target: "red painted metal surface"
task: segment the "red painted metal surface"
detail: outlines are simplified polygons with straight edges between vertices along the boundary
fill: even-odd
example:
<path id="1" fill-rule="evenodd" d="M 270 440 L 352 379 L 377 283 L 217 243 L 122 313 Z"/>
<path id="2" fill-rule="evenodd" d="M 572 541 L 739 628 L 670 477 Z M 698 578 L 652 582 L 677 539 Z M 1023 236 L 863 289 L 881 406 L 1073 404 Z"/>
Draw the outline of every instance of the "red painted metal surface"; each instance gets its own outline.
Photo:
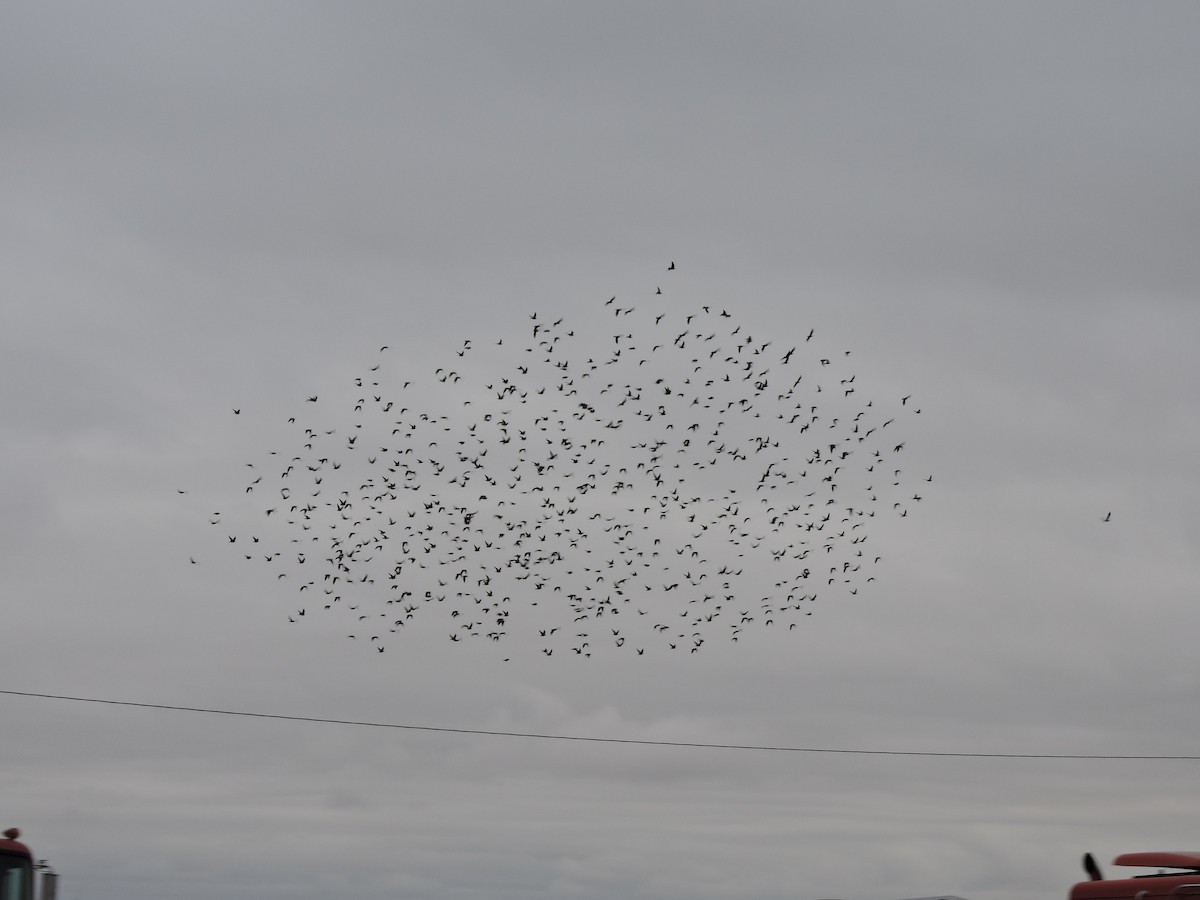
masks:
<path id="1" fill-rule="evenodd" d="M 8 837 L 8 833 L 15 830 L 11 829 L 0 837 L 0 852 L 4 852 L 23 856 L 32 859 L 32 854 L 29 848 L 24 844 L 12 837 Z"/>
<path id="2" fill-rule="evenodd" d="M 1200 852 L 1192 851 L 1153 851 L 1121 854 L 1113 860 L 1113 864 L 1121 866 L 1135 866 L 1155 868 L 1187 868 L 1200 869 Z"/>
<path id="3" fill-rule="evenodd" d="M 1114 865 L 1151 868 L 1188 869 L 1192 871 L 1174 872 L 1086 881 L 1073 886 L 1069 895 L 1070 900 L 1175 900 L 1186 897 L 1200 898 L 1200 852 L 1184 851 L 1157 851 L 1121 854 L 1114 861 Z"/>

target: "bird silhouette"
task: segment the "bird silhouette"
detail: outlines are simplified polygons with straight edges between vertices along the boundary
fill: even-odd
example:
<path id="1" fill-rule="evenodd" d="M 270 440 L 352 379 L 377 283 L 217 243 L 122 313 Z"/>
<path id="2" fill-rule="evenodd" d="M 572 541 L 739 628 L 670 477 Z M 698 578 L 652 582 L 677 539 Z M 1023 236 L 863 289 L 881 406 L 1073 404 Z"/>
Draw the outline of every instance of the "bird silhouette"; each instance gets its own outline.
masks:
<path id="1" fill-rule="evenodd" d="M 689 658 L 716 636 L 738 643 L 751 627 L 793 630 L 821 593 L 852 597 L 875 579 L 883 555 L 865 555 L 863 545 L 887 515 L 903 521 L 921 497 L 898 466 L 889 480 L 877 479 L 876 463 L 907 451 L 898 419 L 916 413 L 908 395 L 892 402 L 866 397 L 869 387 L 849 366 L 849 353 L 809 353 L 815 330 L 781 354 L 772 339 L 753 339 L 728 310 L 707 304 L 687 309 L 674 299 L 650 312 L 611 298 L 595 305 L 596 321 L 568 326 L 566 316 L 534 312 L 513 327 L 525 340 L 459 341 L 451 349 L 457 363 L 396 375 L 390 357 L 373 356 L 343 390 L 325 386 L 309 420 L 289 418 L 290 447 L 268 450 L 241 487 L 248 531 L 269 551 L 251 557 L 275 576 L 276 591 L 321 591 L 329 614 L 354 617 L 355 632 L 382 653 L 385 640 L 416 640 L 424 621 L 451 623 L 449 640 L 460 648 L 506 643 L 523 633 L 545 653 L 589 660 L 595 653 L 687 649 Z M 256 501 L 272 479 L 283 484 L 272 505 Z"/>

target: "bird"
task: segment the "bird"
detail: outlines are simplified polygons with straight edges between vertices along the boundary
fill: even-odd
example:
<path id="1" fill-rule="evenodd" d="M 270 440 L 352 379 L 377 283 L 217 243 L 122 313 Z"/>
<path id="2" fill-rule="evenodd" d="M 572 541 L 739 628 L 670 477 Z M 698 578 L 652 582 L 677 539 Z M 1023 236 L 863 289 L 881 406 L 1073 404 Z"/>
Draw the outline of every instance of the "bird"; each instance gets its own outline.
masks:
<path id="1" fill-rule="evenodd" d="M 454 652 L 501 643 L 508 660 L 515 634 L 523 634 L 551 663 L 607 653 L 702 652 L 717 635 L 742 646 L 755 627 L 794 631 L 820 593 L 853 598 L 885 570 L 861 548 L 875 525 L 890 515 L 904 521 L 926 494 L 914 492 L 902 463 L 888 480 L 877 479 L 876 462 L 908 451 L 903 430 L 911 394 L 884 401 L 855 372 L 848 352 L 771 351 L 783 334 L 752 337 L 729 309 L 673 297 L 647 311 L 612 297 L 571 315 L 537 310 L 520 317 L 494 342 L 461 338 L 446 348 L 458 365 L 423 365 L 400 376 L 371 356 L 349 375 L 345 397 L 322 385 L 308 422 L 292 417 L 285 439 L 253 460 L 258 478 L 242 491 L 245 521 L 218 516 L 232 545 L 242 535 L 264 546 L 251 560 L 268 566 L 276 592 L 323 591 L 327 613 L 356 612 L 364 642 L 382 651 L 383 639 L 419 640 L 424 620 L 449 622 Z M 567 619 L 579 624 L 574 639 L 557 628 Z M 270 477 L 281 481 L 279 497 L 267 497 Z M 815 341 L 813 325 L 801 342 Z M 829 573 L 811 564 L 827 560 Z"/>

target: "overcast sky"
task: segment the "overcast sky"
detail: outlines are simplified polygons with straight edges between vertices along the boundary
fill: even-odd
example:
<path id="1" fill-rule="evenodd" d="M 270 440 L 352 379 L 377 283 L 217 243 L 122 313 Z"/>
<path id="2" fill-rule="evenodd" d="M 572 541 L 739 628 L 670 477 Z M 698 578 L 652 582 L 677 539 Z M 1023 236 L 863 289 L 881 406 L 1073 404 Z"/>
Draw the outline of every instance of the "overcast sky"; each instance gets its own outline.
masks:
<path id="1" fill-rule="evenodd" d="M 1194 846 L 1199 760 L 1007 758 L 987 755 L 1200 756 L 1200 667 L 1193 661 L 1200 540 L 1200 382 L 1199 9 L 1192 3 L 329 3 L 6 3 L 0 10 L 0 553 L 1 827 L 13 825 L 62 872 L 64 900 L 255 898 L 886 899 L 946 892 L 986 900 L 1066 896 L 1082 855 Z M 443 620 L 388 636 L 385 654 L 315 602 L 300 621 L 295 573 L 241 558 L 286 457 L 302 453 L 297 423 L 353 434 L 358 377 L 463 431 L 481 422 L 487 384 L 512 372 L 497 354 L 531 345 L 533 321 L 576 331 L 575 367 L 613 341 L 612 296 L 647 345 L 655 322 L 702 314 L 765 342 L 808 382 L 853 376 L 857 398 L 901 414 L 907 516 L 882 515 L 869 526 L 873 581 L 824 587 L 794 628 L 713 629 L 699 652 L 544 652 L 535 632 L 563 614 L 517 591 L 506 641 L 449 641 Z M 234 717 L 20 696 L 16 692 L 473 731 L 790 748 L 776 751 L 582 742 Z M 731 540 L 710 564 L 783 570 Z M 654 429 L 612 431 L 613 462 Z M 682 601 L 655 588 L 643 598 L 654 616 Z M 964 756 L 844 754 L 818 750 L 916 751 Z M 799 460 L 810 435 L 777 431 Z M 679 377 L 656 357 L 636 377 Z M 417 491 L 386 506 L 399 519 L 423 496 Z M 778 482 L 773 495 L 788 504 L 808 490 Z M 437 369 L 465 371 L 452 396 Z M 599 532 L 587 539 L 597 555 L 615 552 Z"/>

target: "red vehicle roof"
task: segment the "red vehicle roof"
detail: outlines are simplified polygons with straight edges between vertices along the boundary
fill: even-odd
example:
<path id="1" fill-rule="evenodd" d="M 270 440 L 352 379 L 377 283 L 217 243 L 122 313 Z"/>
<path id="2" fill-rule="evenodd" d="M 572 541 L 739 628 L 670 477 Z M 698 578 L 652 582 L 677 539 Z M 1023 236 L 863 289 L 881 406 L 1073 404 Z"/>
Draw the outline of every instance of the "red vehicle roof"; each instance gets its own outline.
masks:
<path id="1" fill-rule="evenodd" d="M 0 837 L 0 852 L 4 852 L 21 855 L 32 858 L 32 854 L 29 848 L 22 843 L 14 839 Z"/>
<path id="2" fill-rule="evenodd" d="M 1200 852 L 1194 851 L 1153 851 L 1121 854 L 1113 860 L 1113 864 L 1123 866 L 1135 866 L 1155 868 L 1161 867 L 1170 868 L 1185 868 L 1200 869 Z"/>
<path id="3" fill-rule="evenodd" d="M 1184 897 L 1200 897 L 1200 852 L 1156 851 L 1122 854 L 1114 859 L 1114 865 L 1166 869 L 1183 869 L 1189 871 L 1175 871 L 1148 875 L 1111 877 L 1086 881 L 1072 886 L 1068 900 L 1180 900 Z"/>

